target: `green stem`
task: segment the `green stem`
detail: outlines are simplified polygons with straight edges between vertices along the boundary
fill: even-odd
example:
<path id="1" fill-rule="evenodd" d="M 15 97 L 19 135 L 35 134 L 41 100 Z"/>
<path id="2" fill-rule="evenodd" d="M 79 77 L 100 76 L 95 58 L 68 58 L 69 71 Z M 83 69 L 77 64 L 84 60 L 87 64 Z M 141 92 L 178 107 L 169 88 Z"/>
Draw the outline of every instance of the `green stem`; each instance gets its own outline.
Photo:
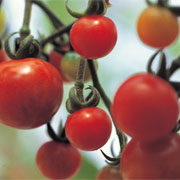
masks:
<path id="1" fill-rule="evenodd" d="M 118 136 L 121 149 L 121 153 L 124 148 L 126 144 L 126 137 L 122 132 L 118 130 L 115 123 L 114 122 L 111 111 L 111 102 L 107 95 L 106 94 L 99 81 L 98 76 L 96 72 L 93 60 L 89 59 L 88 62 L 88 63 L 90 70 L 92 76 L 93 86 L 96 87 L 100 94 L 104 103 L 108 110 L 111 115 L 113 123 L 115 127 L 117 136 Z"/>
<path id="2" fill-rule="evenodd" d="M 24 17 L 23 22 L 22 28 L 20 30 L 20 36 L 23 38 L 29 35 L 30 33 L 30 28 L 29 28 L 31 16 L 32 4 L 30 0 L 26 0 L 25 3 Z"/>
<path id="3" fill-rule="evenodd" d="M 45 4 L 41 1 L 36 0 L 32 0 L 30 1 L 38 6 L 44 11 L 51 21 L 51 22 L 55 28 L 58 28 L 64 26 L 64 25 L 59 19 L 46 5 L 47 4 Z"/>
<path id="4" fill-rule="evenodd" d="M 84 102 L 83 90 L 84 84 L 84 79 L 86 64 L 87 63 L 85 59 L 83 58 L 81 58 L 79 65 L 77 76 L 76 82 L 75 85 L 77 96 L 81 102 Z"/>
<path id="5" fill-rule="evenodd" d="M 69 32 L 71 28 L 74 23 L 71 23 L 73 24 L 68 24 L 70 25 L 66 26 L 63 28 L 52 34 L 41 42 L 42 50 L 44 48 L 47 43 L 51 42 L 58 37 L 65 33 L 69 33 Z"/>

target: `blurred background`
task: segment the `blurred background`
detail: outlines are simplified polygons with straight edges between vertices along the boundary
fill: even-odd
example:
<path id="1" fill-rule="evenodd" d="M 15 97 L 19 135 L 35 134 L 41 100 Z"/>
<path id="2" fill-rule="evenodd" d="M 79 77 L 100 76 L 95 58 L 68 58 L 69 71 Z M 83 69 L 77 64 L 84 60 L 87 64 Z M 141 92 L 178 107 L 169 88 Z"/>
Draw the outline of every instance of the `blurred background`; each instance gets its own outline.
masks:
<path id="1" fill-rule="evenodd" d="M 140 72 L 145 72 L 148 60 L 155 51 L 155 49 L 149 48 L 140 41 L 137 35 L 136 28 L 136 22 L 139 15 L 146 6 L 145 0 L 130 0 L 126 1 L 118 0 L 110 0 L 111 5 L 106 15 L 114 21 L 118 30 L 118 41 L 115 47 L 111 53 L 105 57 L 97 60 L 99 65 L 98 74 L 100 80 L 108 96 L 112 99 L 118 87 L 126 78 L 135 73 Z M 0 179 L 47 179 L 41 175 L 36 167 L 35 160 L 36 153 L 39 147 L 44 143 L 51 139 L 47 136 L 47 132 L 46 125 L 32 130 L 19 130 L 7 127 L 0 124 Z M 95 179 L 96 174 L 99 169 L 106 165 L 104 157 L 99 150 L 98 151 L 86 152 L 82 151 L 83 157 L 83 164 L 78 174 L 72 179 Z M 9 29 L 9 32 L 17 32 L 21 27 L 23 19 L 24 7 L 24 0 L 3 0 L 3 8 L 6 14 L 6 23 Z M 31 25 L 32 33 L 36 38 L 39 34 L 43 34 L 46 36 L 52 32 L 52 28 L 46 15 L 35 5 L 33 7 Z M 75 20 L 67 12 L 65 8 L 65 0 L 43 0 L 56 14 L 66 25 Z M 52 125 L 56 129 L 61 118 L 65 122 L 68 114 L 65 108 L 65 103 L 69 89 L 74 84 L 64 84 L 64 98 L 61 107 L 53 119 Z M 165 50 L 168 62 L 170 62 L 180 54 L 180 38 Z M 119 148 L 117 137 L 114 128 L 111 137 L 106 145 L 101 148 L 107 154 L 111 156 L 110 148 L 113 141 L 114 152 L 118 154 Z M 87 4 L 87 0 L 75 0 L 72 6 L 75 9 L 83 8 Z M 173 0 L 169 2 L 180 6 L 179 0 Z M 180 74 L 176 73 L 173 78 L 177 80 Z M 99 107 L 106 109 L 101 101 Z M 156 68 L 156 62 L 152 65 Z"/>

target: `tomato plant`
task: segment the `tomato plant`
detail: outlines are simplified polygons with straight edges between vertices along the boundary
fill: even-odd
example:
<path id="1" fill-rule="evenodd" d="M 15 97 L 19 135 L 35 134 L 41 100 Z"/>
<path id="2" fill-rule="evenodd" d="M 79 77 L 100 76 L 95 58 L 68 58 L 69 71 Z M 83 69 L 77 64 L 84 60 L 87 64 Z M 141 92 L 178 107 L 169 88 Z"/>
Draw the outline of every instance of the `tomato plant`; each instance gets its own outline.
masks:
<path id="1" fill-rule="evenodd" d="M 62 54 L 55 52 L 57 51 L 52 50 L 49 54 L 50 60 L 49 62 L 51 62 L 49 63 L 56 67 L 60 74 L 64 82 L 69 82 L 69 81 L 64 75 L 61 68 L 61 63 L 63 55 L 60 55 Z"/>
<path id="2" fill-rule="evenodd" d="M 121 167 L 120 168 L 124 179 L 180 179 L 180 173 L 179 169 L 180 163 L 180 136 L 177 134 L 170 134 L 169 136 L 162 140 L 155 143 L 149 144 L 145 144 L 133 139 L 128 143 L 122 155 L 121 163 Z"/>
<path id="3" fill-rule="evenodd" d="M 71 51 L 67 53 L 62 57 L 61 64 L 61 70 L 64 76 L 71 82 L 75 82 L 76 80 L 76 78 L 77 74 L 80 61 L 81 57 L 82 56 L 80 56 L 75 52 Z M 86 81 L 86 82 L 90 80 L 91 79 L 91 75 L 90 70 L 88 66 L 89 65 L 86 65 L 84 77 L 84 81 Z M 97 62 L 95 60 L 96 71 L 98 67 L 98 66 Z"/>
<path id="4" fill-rule="evenodd" d="M 44 176 L 50 179 L 68 179 L 77 173 L 80 168 L 81 163 L 82 159 L 81 155 L 79 151 L 69 144 L 61 143 L 57 143 L 53 141 L 49 141 L 41 146 L 37 153 L 36 158 L 36 163 L 38 168 Z"/>
<path id="5" fill-rule="evenodd" d="M 141 13 L 137 23 L 137 31 L 140 38 L 144 43 L 155 48 L 163 48 L 170 45 L 177 38 L 179 31 L 179 27 L 177 17 L 171 12 L 167 9 L 159 6 L 149 6 Z"/>
<path id="6" fill-rule="evenodd" d="M 178 116 L 179 111 L 178 100 L 177 95 L 173 88 L 166 82 L 162 79 L 158 77 L 151 74 L 143 73 L 134 75 L 129 78 L 120 86 L 115 95 L 112 107 L 112 111 L 115 123 L 116 123 L 117 127 L 134 138 L 144 141 L 151 141 L 156 140 L 168 135 L 171 130 L 175 127 Z"/>
<path id="7" fill-rule="evenodd" d="M 65 128 L 66 132 L 66 134 L 69 140 L 73 145 L 82 150 L 90 151 L 99 149 L 101 147 L 106 143 L 110 136 L 112 127 L 110 118 L 109 117 L 105 111 L 99 108 L 95 107 L 92 107 L 88 108 L 84 108 L 70 115 L 68 119 L 67 120 Z"/>
<path id="8" fill-rule="evenodd" d="M 63 86 L 61 77 L 58 72 L 53 66 L 48 63 L 38 59 L 32 58 L 29 58 L 21 60 L 15 60 L 3 62 L 0 65 L 0 87 L 0 122 L 6 125 L 16 128 L 25 129 L 34 128 L 46 123 L 51 119 L 58 109 L 61 103 L 63 91 Z"/>
<path id="9" fill-rule="evenodd" d="M 96 177 L 96 180 L 104 180 L 102 179 L 111 180 L 122 180 L 122 174 L 121 174 L 119 166 L 114 166 L 108 165 L 106 166 L 101 169 L 100 170 L 98 173 Z"/>
<path id="10" fill-rule="evenodd" d="M 94 15 L 91 16 L 86 16 L 81 18 L 76 21 L 72 28 L 70 32 L 70 40 L 73 47 L 75 51 L 85 58 L 94 59 L 100 58 L 105 56 L 109 53 L 111 52 L 115 45 L 117 40 L 117 32 L 116 27 L 112 20 L 104 16 Z"/>

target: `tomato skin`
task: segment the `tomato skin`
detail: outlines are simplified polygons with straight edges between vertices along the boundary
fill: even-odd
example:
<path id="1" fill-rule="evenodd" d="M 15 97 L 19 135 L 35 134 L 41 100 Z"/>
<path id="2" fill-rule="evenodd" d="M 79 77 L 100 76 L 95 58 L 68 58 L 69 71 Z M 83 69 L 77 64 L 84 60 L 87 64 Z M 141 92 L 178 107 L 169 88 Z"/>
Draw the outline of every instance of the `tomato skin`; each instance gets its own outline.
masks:
<path id="1" fill-rule="evenodd" d="M 37 127 L 46 123 L 51 119 L 58 109 L 61 103 L 63 91 L 63 86 L 61 77 L 58 72 L 53 66 L 46 62 L 39 59 L 31 58 L 20 60 L 13 60 L 0 63 L 0 87 L 0 122 L 11 127 L 23 129 L 28 129 Z"/>
<path id="2" fill-rule="evenodd" d="M 93 59 L 95 59 L 103 57 L 110 53 L 114 47 L 116 43 L 117 39 L 117 30 L 115 25 L 112 20 L 104 16 L 97 15 L 94 15 L 90 16 L 86 16 L 79 19 L 75 22 L 71 29 L 70 34 L 70 41 L 75 51 L 82 56 L 86 58 Z"/>
<path id="3" fill-rule="evenodd" d="M 89 108 L 84 108 L 70 115 L 68 119 L 67 120 L 65 128 L 67 138 L 71 143 L 73 145 L 81 150 L 90 151 L 96 150 L 103 146 L 108 140 L 111 134 L 112 126 L 111 121 L 109 117 L 105 111 L 99 108 L 95 107 L 91 107 Z"/>
<path id="4" fill-rule="evenodd" d="M 179 112 L 178 99 L 177 95 L 173 88 L 164 80 L 154 75 L 146 73 L 139 73 L 141 74 L 136 74 L 127 79 L 119 88 L 116 93 L 112 105 L 112 114 L 114 118 L 114 121 L 118 128 L 126 133 L 133 138 L 136 138 L 142 141 L 152 141 L 160 139 L 168 135 L 172 130 L 175 126 L 177 121 Z"/>
<path id="5" fill-rule="evenodd" d="M 79 64 L 81 59 L 81 55 L 80 57 L 76 52 L 70 51 L 69 52 L 65 54 L 62 58 L 61 63 L 61 68 L 63 75 L 64 73 L 65 78 L 69 80 L 70 82 L 74 82 L 76 81 L 76 77 L 78 72 Z M 91 73 L 87 63 L 85 70 L 84 79 L 85 83 L 86 82 L 90 80 L 91 78 Z M 98 64 L 96 60 L 95 62 L 95 67 L 97 71 L 98 68 Z"/>
<path id="6" fill-rule="evenodd" d="M 49 141 L 41 146 L 41 147 L 38 151 L 36 157 L 36 163 L 38 168 L 42 174 L 46 177 L 50 179 L 68 179 L 76 174 L 80 168 L 82 160 L 82 157 L 79 151 L 69 144 L 59 143 L 57 143 L 53 141 Z"/>
<path id="7" fill-rule="evenodd" d="M 120 171 L 119 166 L 114 166 L 108 165 L 106 166 L 101 169 L 100 170 L 97 175 L 96 178 L 96 180 L 104 180 L 102 179 L 111 180 L 122 180 L 122 175 Z"/>
<path id="8" fill-rule="evenodd" d="M 167 9 L 159 6 L 149 6 L 143 11 L 138 19 L 137 26 L 137 31 L 140 38 L 144 43 L 152 47 L 157 48 L 163 48 L 172 44 L 175 39 L 177 38 L 179 31 L 179 27 L 177 17 L 173 14 Z"/>
<path id="9" fill-rule="evenodd" d="M 162 140 L 152 144 L 145 144 L 134 139 L 133 139 L 128 143 L 123 152 L 120 167 L 120 169 L 122 173 L 123 178 L 128 180 L 131 179 L 180 179 L 180 173 L 179 169 L 180 165 L 180 136 L 177 134 L 170 134 L 169 136 Z"/>

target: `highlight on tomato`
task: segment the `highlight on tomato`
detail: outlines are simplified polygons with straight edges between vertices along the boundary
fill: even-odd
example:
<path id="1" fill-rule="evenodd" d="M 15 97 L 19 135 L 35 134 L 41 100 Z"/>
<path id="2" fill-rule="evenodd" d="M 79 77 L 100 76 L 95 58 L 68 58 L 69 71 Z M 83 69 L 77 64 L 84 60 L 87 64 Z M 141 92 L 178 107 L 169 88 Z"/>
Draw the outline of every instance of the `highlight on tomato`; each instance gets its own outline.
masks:
<path id="1" fill-rule="evenodd" d="M 132 76 L 125 81 L 118 89 L 114 97 L 112 105 L 112 114 L 114 118 L 114 121 L 118 129 L 119 129 L 126 133 L 133 138 L 143 141 L 152 141 L 157 140 L 163 138 L 169 134 L 175 126 L 178 118 L 179 112 L 178 99 L 177 94 L 173 88 L 164 80 L 154 75 L 147 73 L 140 73 Z"/>
<path id="2" fill-rule="evenodd" d="M 71 29 L 70 34 L 70 41 L 75 51 L 82 56 L 86 58 L 93 59 L 95 59 L 103 57 L 110 53 L 114 47 L 116 43 L 117 39 L 117 30 L 115 25 L 113 21 L 107 17 L 98 15 L 93 15 L 89 16 L 86 16 L 78 19 L 74 24 Z"/>
<path id="3" fill-rule="evenodd" d="M 140 15 L 137 22 L 137 31 L 139 36 L 142 41 L 143 42 L 148 45 L 155 48 L 162 48 L 166 47 L 170 45 L 177 39 L 179 32 L 179 26 L 177 17 L 170 11 L 167 9 L 163 7 L 157 6 L 153 5 L 155 6 L 150 6 L 145 9 Z"/>
<path id="4" fill-rule="evenodd" d="M 172 133 L 168 136 L 162 140 L 161 140 L 157 142 L 148 144 L 149 143 L 143 143 L 137 140 L 133 139 L 128 143 L 123 152 L 120 165 L 120 169 L 122 173 L 123 179 L 176 179 L 180 179 L 180 173 L 179 169 L 180 165 L 180 136 L 177 134 Z"/>
<path id="5" fill-rule="evenodd" d="M 110 180 L 123 180 L 122 178 L 122 174 L 121 174 L 119 165 L 117 166 L 112 165 L 108 165 L 106 166 L 99 170 L 99 171 L 96 176 L 96 180 L 105 180 L 103 179 Z"/>
<path id="6" fill-rule="evenodd" d="M 56 67 L 60 74 L 63 80 L 63 82 L 69 82 L 69 81 L 64 75 L 61 68 L 61 63 L 63 55 L 62 55 L 59 53 L 53 50 L 49 53 L 50 62 L 49 60 L 49 63 Z"/>
<path id="7" fill-rule="evenodd" d="M 68 52 L 62 57 L 61 64 L 60 63 L 62 73 L 68 81 L 73 82 L 77 81 L 76 80 L 77 75 L 80 61 L 81 60 L 81 56 L 75 52 L 74 51 L 70 51 Z M 91 78 L 91 74 L 88 64 L 87 64 L 85 69 L 84 80 L 86 82 L 90 80 Z M 98 68 L 98 64 L 96 60 L 95 62 L 95 67 L 97 71 Z"/>
<path id="8" fill-rule="evenodd" d="M 102 147 L 108 140 L 111 134 L 112 126 L 111 121 L 107 113 L 103 110 L 97 107 L 91 107 L 87 108 L 84 108 L 70 115 L 68 119 L 67 120 L 65 128 L 66 134 L 67 137 L 71 144 L 78 148 L 82 150 L 89 151 L 97 150 L 98 149 Z"/>
<path id="9" fill-rule="evenodd" d="M 82 159 L 81 153 L 75 148 L 69 144 L 62 143 L 58 143 L 53 141 L 49 141 L 42 145 L 38 151 L 36 157 L 36 163 L 38 168 L 42 174 L 46 177 L 50 179 L 68 179 L 75 175 L 79 170 L 81 165 Z"/>
<path id="10" fill-rule="evenodd" d="M 58 71 L 50 64 L 42 60 L 34 58 L 29 58 L 21 60 L 13 60 L 0 63 L 0 100 L 0 122 L 11 127 L 22 129 L 29 129 L 33 128 L 38 127 L 48 122 L 58 110 L 62 100 L 63 90 L 63 85 L 61 77 Z"/>

